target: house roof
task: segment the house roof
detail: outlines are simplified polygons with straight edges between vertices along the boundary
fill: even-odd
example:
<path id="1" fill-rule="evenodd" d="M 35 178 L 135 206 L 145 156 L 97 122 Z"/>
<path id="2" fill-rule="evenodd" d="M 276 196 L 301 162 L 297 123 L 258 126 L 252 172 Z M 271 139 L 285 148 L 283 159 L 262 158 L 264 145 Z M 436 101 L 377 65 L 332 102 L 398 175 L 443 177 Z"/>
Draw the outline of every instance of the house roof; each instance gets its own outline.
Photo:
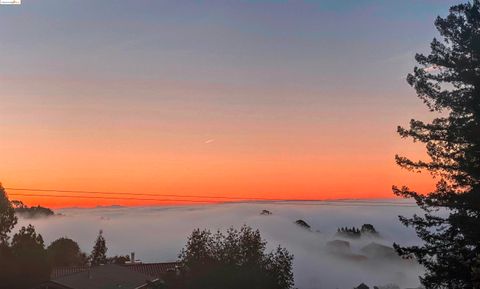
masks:
<path id="1" fill-rule="evenodd" d="M 140 288 L 146 285 L 148 281 L 155 281 L 157 278 L 140 273 L 129 269 L 123 266 L 113 264 L 109 264 L 90 268 L 80 272 L 56 278 L 51 280 L 54 283 L 73 289 L 116 289 L 120 288 L 125 289 L 131 289 Z"/>
<path id="2" fill-rule="evenodd" d="M 52 280 L 63 276 L 70 275 L 76 273 L 82 272 L 88 270 L 89 267 L 87 266 L 71 266 L 67 267 L 54 267 L 52 270 L 50 277 Z"/>
<path id="3" fill-rule="evenodd" d="M 164 275 L 170 271 L 174 271 L 179 264 L 176 262 L 171 262 L 167 263 L 139 263 L 119 265 L 134 271 L 153 277 L 160 277 Z M 51 274 L 51 280 L 56 279 L 60 277 L 86 271 L 90 268 L 87 266 L 71 266 L 69 267 L 54 267 Z"/>
<path id="4" fill-rule="evenodd" d="M 179 263 L 175 262 L 172 262 L 168 263 L 143 263 L 129 264 L 121 265 L 131 270 L 150 276 L 159 278 L 164 275 L 168 272 L 174 272 L 178 267 Z"/>

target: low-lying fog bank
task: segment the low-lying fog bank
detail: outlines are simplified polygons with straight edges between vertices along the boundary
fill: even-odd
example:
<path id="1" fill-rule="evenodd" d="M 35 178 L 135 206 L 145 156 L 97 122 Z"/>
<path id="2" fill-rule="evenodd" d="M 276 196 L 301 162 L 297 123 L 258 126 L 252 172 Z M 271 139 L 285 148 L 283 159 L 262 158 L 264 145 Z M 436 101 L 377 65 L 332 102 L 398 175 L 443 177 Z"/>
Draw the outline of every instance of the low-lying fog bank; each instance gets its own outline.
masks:
<path id="1" fill-rule="evenodd" d="M 402 288 L 419 287 L 418 275 L 422 272 L 421 267 L 410 261 L 405 261 L 390 255 L 389 250 L 381 245 L 390 246 L 395 242 L 405 245 L 419 242 L 413 231 L 405 228 L 398 221 L 397 215 L 411 215 L 418 210 L 413 207 L 372 204 L 365 205 L 357 202 L 350 206 L 346 203 L 329 204 L 313 202 L 292 202 L 283 204 L 244 203 L 198 206 L 132 207 L 116 207 L 85 209 L 65 209 L 56 211 L 62 215 L 40 219 L 21 219 L 19 225 L 34 224 L 38 232 L 42 234 L 47 245 L 52 241 L 60 237 L 66 236 L 77 241 L 82 249 L 89 253 L 99 230 L 103 229 L 108 248 L 108 255 L 123 255 L 135 252 L 137 258 L 145 262 L 164 262 L 176 260 L 177 254 L 184 245 L 187 237 L 194 228 L 207 228 L 213 231 L 218 229 L 223 230 L 231 226 L 239 227 L 244 224 L 259 229 L 271 248 L 280 244 L 288 249 L 295 256 L 294 265 L 295 283 L 299 289 L 328 288 L 350 289 L 362 282 L 370 286 L 396 283 Z M 374 225 L 379 233 L 379 237 L 365 235 L 360 238 L 349 238 L 336 235 L 338 227 L 359 227 L 366 223 Z M 302 219 L 311 226 L 311 232 L 293 222 Z M 260 215 L 263 209 L 271 211 L 272 215 Z M 332 241 L 343 240 L 348 242 Z"/>

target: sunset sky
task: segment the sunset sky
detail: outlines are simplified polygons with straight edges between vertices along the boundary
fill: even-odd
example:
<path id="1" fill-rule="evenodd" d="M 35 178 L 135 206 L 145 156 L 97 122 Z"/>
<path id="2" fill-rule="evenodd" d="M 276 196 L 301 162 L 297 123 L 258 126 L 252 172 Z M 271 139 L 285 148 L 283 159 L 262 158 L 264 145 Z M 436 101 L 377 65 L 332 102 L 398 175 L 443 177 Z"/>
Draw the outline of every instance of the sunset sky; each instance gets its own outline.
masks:
<path id="1" fill-rule="evenodd" d="M 435 33 L 433 22 L 437 15 L 444 15 L 455 1 L 429 0 L 376 1 L 372 0 L 273 1 L 71 1 L 23 0 L 21 6 L 0 6 L 0 180 L 5 187 L 180 195 L 167 203 L 180 203 L 177 199 L 200 200 L 191 196 L 230 196 L 251 198 L 299 199 L 392 198 L 391 186 L 406 184 L 425 192 L 433 185 L 429 176 L 410 173 L 396 167 L 393 156 L 397 153 L 423 158 L 423 146 L 398 138 L 396 125 L 406 125 L 411 118 L 430 119 L 431 115 L 405 81 L 406 74 L 413 69 L 415 52 L 426 52 Z M 33 197 L 12 194 L 48 194 L 44 192 L 7 190 L 11 199 L 20 199 L 28 204 L 49 206 L 142 205 L 163 203 L 155 200 L 140 200 Z M 71 193 L 49 193 L 67 196 L 79 195 Z"/>

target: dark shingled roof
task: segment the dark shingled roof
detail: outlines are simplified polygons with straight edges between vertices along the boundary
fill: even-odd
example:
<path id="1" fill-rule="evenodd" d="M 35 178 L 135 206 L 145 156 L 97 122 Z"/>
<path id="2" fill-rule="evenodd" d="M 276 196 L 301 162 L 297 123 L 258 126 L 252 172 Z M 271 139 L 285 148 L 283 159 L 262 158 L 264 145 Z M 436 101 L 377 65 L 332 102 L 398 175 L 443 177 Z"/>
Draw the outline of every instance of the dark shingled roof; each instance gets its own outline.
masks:
<path id="1" fill-rule="evenodd" d="M 158 278 L 164 275 L 170 271 L 174 271 L 179 264 L 176 262 L 171 262 L 167 263 L 139 263 L 129 264 L 129 263 L 119 266 L 123 266 L 129 269 L 149 276 Z M 51 280 L 61 277 L 81 272 L 88 270 L 89 266 L 73 266 L 69 267 L 54 267 L 51 274 Z"/>
<path id="2" fill-rule="evenodd" d="M 164 275 L 168 272 L 175 272 L 179 264 L 176 262 L 171 262 L 169 263 L 146 263 L 128 264 L 122 265 L 127 268 L 140 273 L 151 276 L 159 278 Z"/>
<path id="3" fill-rule="evenodd" d="M 76 273 L 82 272 L 88 270 L 89 267 L 85 266 L 72 266 L 68 267 L 54 267 L 52 270 L 50 277 L 52 280 L 63 276 L 70 275 Z"/>
<path id="4" fill-rule="evenodd" d="M 139 288 L 147 284 L 148 281 L 154 281 L 156 278 L 129 269 L 123 266 L 113 264 L 109 264 L 90 268 L 81 272 L 52 279 L 52 282 L 73 289 L 119 289 L 117 288 L 130 289 Z"/>

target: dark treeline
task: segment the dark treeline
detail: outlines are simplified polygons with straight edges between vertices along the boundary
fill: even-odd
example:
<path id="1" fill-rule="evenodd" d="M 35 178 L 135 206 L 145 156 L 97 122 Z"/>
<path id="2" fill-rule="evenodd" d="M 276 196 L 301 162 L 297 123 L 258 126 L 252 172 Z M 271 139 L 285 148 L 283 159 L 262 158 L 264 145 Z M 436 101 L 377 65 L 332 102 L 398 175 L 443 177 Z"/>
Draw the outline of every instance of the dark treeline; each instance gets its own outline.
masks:
<path id="1" fill-rule="evenodd" d="M 11 203 L 14 209 L 15 213 L 20 215 L 25 218 L 31 218 L 44 217 L 53 216 L 54 212 L 50 209 L 45 207 L 39 206 L 34 206 L 30 207 L 26 206 L 23 202 L 16 200 L 12 200 Z"/>
<path id="2" fill-rule="evenodd" d="M 164 280 L 149 284 L 150 288 L 171 288 L 196 289 L 204 288 L 219 289 L 228 288 L 289 289 L 293 287 L 292 261 L 293 257 L 286 249 L 279 247 L 273 252 L 266 252 L 266 242 L 262 239 L 258 230 L 253 230 L 249 227 L 245 226 L 238 230 L 231 228 L 224 234 L 219 232 L 212 234 L 208 231 L 195 230 L 188 239 L 187 245 L 179 255 L 179 274 L 168 274 Z M 87 266 L 96 266 L 106 264 L 124 264 L 130 260 L 129 255 L 107 257 L 107 244 L 102 231 L 100 231 L 89 255 L 83 252 L 75 241 L 66 237 L 59 238 L 46 247 L 42 236 L 38 234 L 33 226 L 21 227 L 19 231 L 10 237 L 12 231 L 17 223 L 14 205 L 9 200 L 4 188 L 0 184 L 0 269 L 0 289 L 29 289 L 50 279 L 51 272 L 54 267 Z M 17 208 L 20 202 L 15 202 Z"/>
<path id="3" fill-rule="evenodd" d="M 360 227 L 362 228 L 352 227 L 342 227 L 337 229 L 337 235 L 343 237 L 354 238 L 358 238 L 362 237 L 362 235 L 374 236 L 378 236 L 379 235 L 377 231 L 373 225 L 369 224 L 364 224 Z"/>
<path id="4" fill-rule="evenodd" d="M 0 184 L 0 269 L 0 289 L 19 289 L 30 288 L 50 279 L 52 267 L 84 266 L 91 266 L 110 263 L 123 264 L 130 261 L 129 255 L 108 257 L 106 256 L 107 248 L 105 240 L 102 235 L 102 230 L 99 234 L 90 255 L 81 251 L 79 245 L 73 240 L 66 237 L 59 238 L 46 247 L 42 236 L 36 232 L 35 228 L 31 225 L 21 227 L 18 232 L 11 237 L 9 235 L 12 231 L 17 223 L 17 217 L 15 213 L 18 208 L 27 207 L 17 201 L 15 202 L 10 202 L 4 189 Z"/>
<path id="5" fill-rule="evenodd" d="M 36 233 L 33 226 L 23 227 L 10 239 L 9 234 L 13 229 L 17 223 L 17 219 L 14 208 L 9 200 L 3 187 L 0 185 L 0 269 L 0 281 L 0 287 L 7 289 L 28 288 L 48 279 L 51 271 L 43 239 L 41 235 Z"/>
<path id="6" fill-rule="evenodd" d="M 179 255 L 183 278 L 178 279 L 172 287 L 188 289 L 222 289 L 226 288 L 235 289 L 249 288 L 254 289 L 286 289 L 293 288 L 294 282 L 292 268 L 293 256 L 286 249 L 279 247 L 272 252 L 266 252 L 266 242 L 262 239 L 259 231 L 244 226 L 239 230 L 231 228 L 225 233 L 217 232 L 213 234 L 207 230 L 195 230 L 188 239 L 186 246 Z"/>

